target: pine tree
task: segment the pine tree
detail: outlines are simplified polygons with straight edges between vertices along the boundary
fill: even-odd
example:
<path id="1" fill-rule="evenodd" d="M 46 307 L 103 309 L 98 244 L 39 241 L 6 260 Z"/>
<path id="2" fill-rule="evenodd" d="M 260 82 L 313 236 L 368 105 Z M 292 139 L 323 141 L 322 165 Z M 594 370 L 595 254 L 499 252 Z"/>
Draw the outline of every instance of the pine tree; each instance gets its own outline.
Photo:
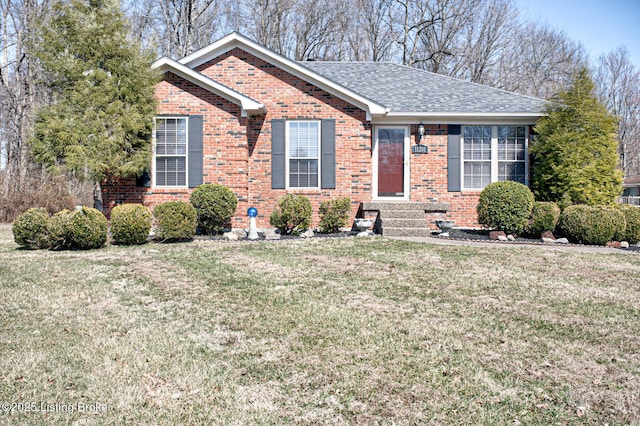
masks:
<path id="1" fill-rule="evenodd" d="M 548 114 L 539 121 L 535 128 L 537 135 L 531 147 L 534 158 L 532 188 L 538 201 L 555 201 L 563 207 L 573 204 L 612 204 L 622 192 L 622 172 L 618 166 L 617 141 L 616 137 L 617 121 L 597 99 L 594 92 L 594 84 L 585 67 L 576 74 L 571 88 L 560 94 L 557 101 L 547 110 Z"/>
<path id="2" fill-rule="evenodd" d="M 70 173 L 78 178 L 98 184 L 108 176 L 120 177 L 138 175 L 148 168 L 151 160 L 151 138 L 156 104 L 153 94 L 157 78 L 150 68 L 152 58 L 150 54 L 142 51 L 129 35 L 130 30 L 116 0 L 58 0 L 54 5 L 54 12 L 51 21 L 42 26 L 37 56 L 49 77 L 49 85 L 56 102 L 37 111 L 34 134 L 31 143 L 34 158 L 52 169 Z"/>

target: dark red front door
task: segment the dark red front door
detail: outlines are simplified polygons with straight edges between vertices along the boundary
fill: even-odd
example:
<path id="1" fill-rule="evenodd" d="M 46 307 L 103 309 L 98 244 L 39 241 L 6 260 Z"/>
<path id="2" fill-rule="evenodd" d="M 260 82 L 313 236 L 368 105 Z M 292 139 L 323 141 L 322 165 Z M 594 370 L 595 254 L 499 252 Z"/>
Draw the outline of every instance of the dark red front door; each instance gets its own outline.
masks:
<path id="1" fill-rule="evenodd" d="M 404 197 L 404 153 L 405 129 L 388 129 L 380 128 L 378 131 L 378 197 Z"/>

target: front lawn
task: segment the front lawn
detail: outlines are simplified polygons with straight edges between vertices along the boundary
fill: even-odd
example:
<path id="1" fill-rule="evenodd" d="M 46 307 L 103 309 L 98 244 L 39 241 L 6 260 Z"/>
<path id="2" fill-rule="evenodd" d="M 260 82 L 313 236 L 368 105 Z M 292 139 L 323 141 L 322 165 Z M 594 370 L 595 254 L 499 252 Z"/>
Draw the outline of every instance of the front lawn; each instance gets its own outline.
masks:
<path id="1" fill-rule="evenodd" d="M 0 227 L 0 401 L 9 412 L 0 411 L 0 424 L 245 424 L 452 424 L 624 424 L 640 422 L 640 255 L 556 251 L 540 248 L 439 246 L 381 239 L 325 239 L 246 243 L 203 241 L 174 245 L 114 246 L 87 252 L 18 251 L 8 226 Z"/>

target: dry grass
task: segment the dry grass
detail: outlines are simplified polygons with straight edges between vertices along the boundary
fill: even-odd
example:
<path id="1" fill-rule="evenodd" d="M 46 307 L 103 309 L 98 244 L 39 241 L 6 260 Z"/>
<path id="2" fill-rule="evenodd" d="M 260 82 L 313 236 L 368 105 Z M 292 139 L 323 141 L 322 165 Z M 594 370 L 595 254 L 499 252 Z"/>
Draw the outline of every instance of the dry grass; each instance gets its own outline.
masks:
<path id="1" fill-rule="evenodd" d="M 529 248 L 515 249 L 434 246 L 381 239 L 350 239 L 233 244 L 216 242 L 107 248 L 89 252 L 18 251 L 6 226 L 0 229 L 0 293 L 3 302 L 0 317 L 0 402 L 72 405 L 76 412 L 0 413 L 2 424 L 268 424 L 289 423 L 312 424 L 627 424 L 640 422 L 640 256 L 561 252 Z M 108 404 L 109 411 L 97 413 L 77 412 L 78 404 Z"/>

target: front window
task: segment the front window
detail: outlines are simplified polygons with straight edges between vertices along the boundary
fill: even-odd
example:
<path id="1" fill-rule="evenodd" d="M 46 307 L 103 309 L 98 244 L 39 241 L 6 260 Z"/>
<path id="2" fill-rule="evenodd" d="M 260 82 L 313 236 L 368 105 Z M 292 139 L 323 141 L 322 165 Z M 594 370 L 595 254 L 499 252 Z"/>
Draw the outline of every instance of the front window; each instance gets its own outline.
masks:
<path id="1" fill-rule="evenodd" d="M 527 131 L 525 126 L 465 126 L 463 130 L 463 181 L 465 189 L 482 189 L 492 182 L 510 180 L 526 184 L 526 173 Z"/>
<path id="2" fill-rule="evenodd" d="M 526 134 L 526 130 L 524 126 L 498 126 L 498 181 L 504 181 L 509 180 L 519 182 L 525 184 L 525 176 Z"/>
<path id="3" fill-rule="evenodd" d="M 316 121 L 287 121 L 287 128 L 288 182 L 288 187 L 293 188 L 319 188 L 319 158 L 320 136 L 320 122 Z"/>
<path id="4" fill-rule="evenodd" d="M 156 118 L 155 135 L 155 186 L 178 187 L 187 185 L 187 117 L 163 118 Z"/>
<path id="5" fill-rule="evenodd" d="M 464 166 L 464 184 L 465 188 L 483 188 L 491 182 L 491 162 L 492 158 L 491 151 L 491 144 L 492 128 L 489 126 L 468 126 L 464 128 L 464 157 L 465 161 Z"/>

